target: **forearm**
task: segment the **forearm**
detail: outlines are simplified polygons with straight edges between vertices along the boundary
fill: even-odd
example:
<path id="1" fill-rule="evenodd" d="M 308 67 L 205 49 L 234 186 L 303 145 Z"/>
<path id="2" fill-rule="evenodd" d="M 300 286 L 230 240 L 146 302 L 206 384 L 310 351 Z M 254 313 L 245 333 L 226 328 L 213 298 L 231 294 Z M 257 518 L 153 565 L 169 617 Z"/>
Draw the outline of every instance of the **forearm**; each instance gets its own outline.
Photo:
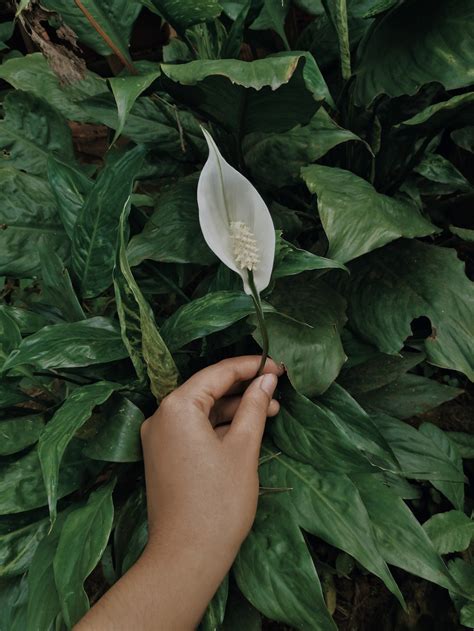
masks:
<path id="1" fill-rule="evenodd" d="M 199 551 L 190 547 L 177 550 L 157 549 L 148 548 L 136 564 L 114 585 L 76 626 L 74 631 L 129 631 L 133 629 L 137 631 L 185 631 L 194 629 L 198 624 L 208 604 L 223 578 L 222 573 L 215 570 L 209 560 Z"/>

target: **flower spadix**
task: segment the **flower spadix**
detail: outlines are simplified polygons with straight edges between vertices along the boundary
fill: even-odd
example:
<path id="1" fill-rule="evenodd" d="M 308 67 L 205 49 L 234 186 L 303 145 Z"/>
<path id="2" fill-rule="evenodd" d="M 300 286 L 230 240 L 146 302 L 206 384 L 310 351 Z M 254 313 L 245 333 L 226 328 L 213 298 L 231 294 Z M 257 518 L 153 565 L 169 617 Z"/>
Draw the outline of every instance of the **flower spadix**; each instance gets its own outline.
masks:
<path id="1" fill-rule="evenodd" d="M 258 294 L 268 286 L 272 272 L 275 250 L 275 232 L 271 216 L 263 199 L 249 180 L 224 160 L 209 132 L 202 128 L 209 150 L 208 159 L 203 168 L 198 183 L 197 194 L 200 226 L 205 240 L 210 248 L 223 263 L 242 277 L 245 292 L 249 295 L 253 294 L 249 279 L 249 271 Z"/>

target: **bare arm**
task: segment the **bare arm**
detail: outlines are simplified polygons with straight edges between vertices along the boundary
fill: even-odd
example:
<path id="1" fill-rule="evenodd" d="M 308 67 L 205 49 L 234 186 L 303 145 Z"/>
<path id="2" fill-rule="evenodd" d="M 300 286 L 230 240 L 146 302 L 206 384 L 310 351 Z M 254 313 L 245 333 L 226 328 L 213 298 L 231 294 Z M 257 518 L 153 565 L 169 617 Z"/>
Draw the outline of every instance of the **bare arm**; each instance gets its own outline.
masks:
<path id="1" fill-rule="evenodd" d="M 251 528 L 256 512 L 258 496 L 258 459 L 266 418 L 277 414 L 279 406 L 272 396 L 282 369 L 269 359 L 265 365 L 265 375 L 252 381 L 243 394 L 239 394 L 243 383 L 255 375 L 260 360 L 259 356 L 247 356 L 223 361 L 196 374 L 164 400 L 155 414 L 142 425 L 142 437 L 146 475 L 149 539 L 145 551 L 135 565 L 116 583 L 75 627 L 76 631 L 186 631 L 196 627 L 212 597 L 231 566 L 241 544 Z"/>

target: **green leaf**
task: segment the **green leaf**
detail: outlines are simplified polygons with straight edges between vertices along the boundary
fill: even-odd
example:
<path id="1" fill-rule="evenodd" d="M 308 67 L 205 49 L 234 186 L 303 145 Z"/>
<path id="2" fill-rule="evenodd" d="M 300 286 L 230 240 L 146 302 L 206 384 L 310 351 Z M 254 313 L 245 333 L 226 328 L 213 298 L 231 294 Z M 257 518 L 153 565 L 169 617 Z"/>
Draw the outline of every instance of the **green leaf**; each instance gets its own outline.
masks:
<path id="1" fill-rule="evenodd" d="M 462 590 L 452 577 L 445 564 L 434 548 L 426 533 L 404 501 L 391 490 L 373 476 L 369 475 L 355 475 L 353 479 L 360 493 L 374 527 L 378 549 L 386 562 L 427 580 L 458 593 Z"/>
<path id="2" fill-rule="evenodd" d="M 13 520 L 6 528 L 4 524 L 0 523 L 0 579 L 11 577 L 22 574 L 28 569 L 36 549 L 40 541 L 46 534 L 50 525 L 48 519 L 45 518 L 40 520 L 25 524 L 20 522 L 17 526 Z"/>
<path id="3" fill-rule="evenodd" d="M 462 586 L 466 595 L 465 597 L 459 595 L 453 592 L 449 592 L 460 617 L 460 623 L 468 627 L 472 627 L 474 618 L 472 609 L 472 595 L 474 592 L 474 566 L 470 563 L 465 561 L 461 558 L 455 558 L 448 562 L 448 566 L 454 579 Z M 467 597 L 469 595 L 469 601 Z"/>
<path id="4" fill-rule="evenodd" d="M 163 19 L 179 32 L 182 33 L 191 26 L 207 21 L 211 20 L 219 16 L 222 10 L 218 0 L 141 0 L 143 4 L 160 15 Z"/>
<path id="5" fill-rule="evenodd" d="M 72 322 L 85 319 L 85 315 L 74 291 L 68 272 L 61 259 L 55 252 L 51 252 L 44 240 L 39 243 L 40 258 L 42 270 L 41 274 L 42 278 L 42 294 L 47 303 L 59 309 L 65 320 Z"/>
<path id="6" fill-rule="evenodd" d="M 464 475 L 462 459 L 455 443 L 452 442 L 447 433 L 435 425 L 430 423 L 424 423 L 419 427 L 419 431 L 430 440 L 432 441 L 435 446 L 436 450 L 444 454 L 446 459 L 450 461 L 457 470 L 460 475 Z M 455 482 L 435 479 L 431 479 L 430 481 L 434 487 L 444 495 L 452 504 L 457 509 L 461 511 L 464 510 L 464 481 Z"/>
<path id="7" fill-rule="evenodd" d="M 341 279 L 340 288 L 348 300 L 349 305 L 348 314 L 352 329 L 362 338 L 371 341 L 384 353 L 395 354 L 401 349 L 406 338 L 412 334 L 410 324 L 416 317 L 425 316 L 431 320 L 432 332 L 423 345 L 429 362 L 435 365 L 461 371 L 474 381 L 474 336 L 473 332 L 474 288 L 464 273 L 464 264 L 457 258 L 455 250 L 429 245 L 418 241 L 400 240 L 354 262 L 350 265 L 351 277 L 350 285 Z"/>
<path id="8" fill-rule="evenodd" d="M 320 107 L 307 125 L 298 125 L 286 131 L 278 133 L 264 133 L 256 131 L 245 136 L 242 146 L 245 162 L 251 173 L 253 178 L 271 190 L 299 182 L 301 168 L 321 158 L 330 150 L 339 144 L 351 141 L 363 141 L 352 132 L 337 125 L 324 109 Z"/>
<path id="9" fill-rule="evenodd" d="M 0 77 L 17 89 L 31 92 L 36 96 L 44 99 L 68 119 L 78 121 L 87 121 L 91 118 L 79 102 L 85 98 L 106 92 L 106 81 L 88 70 L 81 81 L 66 85 L 62 85 L 45 58 L 41 53 L 35 53 L 22 57 L 13 57 L 3 62 L 0 67 Z"/>
<path id="10" fill-rule="evenodd" d="M 16 323 L 4 307 L 0 309 L 0 361 L 5 360 L 8 355 L 20 345 L 22 339 L 20 330 Z"/>
<path id="11" fill-rule="evenodd" d="M 243 596 L 240 591 L 235 585 L 231 583 L 225 616 L 222 627 L 222 631 L 240 631 L 244 629 L 247 631 L 262 631 L 262 622 L 260 613 Z"/>
<path id="12" fill-rule="evenodd" d="M 436 185 L 428 189 L 429 194 L 445 194 L 460 191 L 465 192 L 471 190 L 471 186 L 468 181 L 456 167 L 448 160 L 439 154 L 429 154 L 415 167 L 414 171 Z"/>
<path id="13" fill-rule="evenodd" d="M 27 400 L 28 398 L 23 392 L 15 388 L 15 384 L 6 382 L 7 383 L 0 383 L 0 409 L 7 408 L 23 402 Z"/>
<path id="14" fill-rule="evenodd" d="M 224 329 L 247 316 L 254 313 L 254 307 L 250 296 L 241 291 L 223 290 L 224 291 L 211 292 L 182 306 L 169 318 L 162 325 L 161 332 L 164 340 L 172 353 L 192 341 Z M 264 311 L 273 311 L 273 307 L 263 304 Z"/>
<path id="15" fill-rule="evenodd" d="M 0 274 L 21 278 L 29 278 L 39 272 L 40 266 L 38 247 L 40 240 L 43 236 L 47 241 L 49 248 L 61 256 L 65 256 L 69 248 L 57 211 L 55 201 L 46 182 L 38 177 L 32 176 L 8 166 L 0 167 Z"/>
<path id="16" fill-rule="evenodd" d="M 335 473 L 347 473 L 357 471 L 370 471 L 375 469 L 368 458 L 358 447 L 361 432 L 356 429 L 360 423 L 355 422 L 355 430 L 351 429 L 350 425 L 323 404 L 314 403 L 288 386 L 282 386 L 281 391 L 282 396 L 280 412 L 270 426 L 271 435 L 278 447 L 287 455 L 302 462 L 313 465 L 317 463 L 317 470 Z M 345 404 L 347 419 L 356 414 L 362 416 L 362 420 L 368 418 L 349 396 Z"/>
<path id="17" fill-rule="evenodd" d="M 386 564 L 383 560 L 377 548 L 374 532 L 368 514 L 356 488 L 348 476 L 319 471 L 310 466 L 299 462 L 282 454 L 271 459 L 259 467 L 259 476 L 261 485 L 267 488 L 289 488 L 278 496 L 279 504 L 285 507 L 302 529 L 322 539 L 331 545 L 348 553 L 356 559 L 367 569 L 382 579 L 390 591 L 404 604 L 403 597 Z M 269 444 L 263 447 L 262 454 L 271 456 L 276 450 Z"/>
<path id="18" fill-rule="evenodd" d="M 54 577 L 53 560 L 58 544 L 61 531 L 66 517 L 70 511 L 64 511 L 59 514 L 53 527 L 41 541 L 37 547 L 29 568 L 27 577 L 28 587 L 28 598 L 26 631 L 37 631 L 41 629 L 51 629 L 54 622 L 61 612 L 61 607 Z"/>
<path id="19" fill-rule="evenodd" d="M 263 5 L 259 14 L 249 27 L 252 30 L 261 30 L 272 29 L 279 35 L 283 42 L 286 50 L 290 50 L 290 46 L 287 39 L 285 31 L 285 21 L 290 5 L 290 0 L 280 0 L 279 2 L 275 2 L 272 0 L 263 0 Z"/>
<path id="20" fill-rule="evenodd" d="M 422 414 L 460 395 L 464 391 L 440 383 L 435 380 L 412 374 L 404 374 L 394 381 L 380 388 L 374 389 L 356 396 L 359 403 L 366 409 L 384 413 L 401 419 L 410 418 L 415 415 Z"/>
<path id="21" fill-rule="evenodd" d="M 462 239 L 469 242 L 474 242 L 474 230 L 453 226 L 449 226 L 449 228 L 450 232 L 456 235 Z"/>
<path id="22" fill-rule="evenodd" d="M 343 80 L 348 80 L 351 75 L 351 66 L 350 47 L 347 9 L 346 0 L 322 0 L 322 4 L 336 31 L 338 39 L 341 73 Z"/>
<path id="23" fill-rule="evenodd" d="M 15 25 L 14 21 L 0 23 L 0 51 L 1 51 L 6 49 L 10 47 L 5 43 L 12 37 L 14 30 Z"/>
<path id="24" fill-rule="evenodd" d="M 42 477 L 37 448 L 27 454 L 10 463 L 0 464 L 0 475 L 4 486 L 0 498 L 0 515 L 5 515 L 18 513 L 47 505 L 48 501 Z M 91 461 L 86 459 L 81 455 L 82 441 L 73 441 L 64 455 L 60 476 L 57 496 L 61 498 L 75 490 L 83 483 L 86 473 L 91 470 Z"/>
<path id="25" fill-rule="evenodd" d="M 275 259 L 273 273 L 273 278 L 276 279 L 298 274 L 305 271 L 310 271 L 320 269 L 347 269 L 344 265 L 336 261 L 316 255 L 310 252 L 298 248 L 281 238 L 281 234 L 277 233 Z"/>
<path id="26" fill-rule="evenodd" d="M 380 413 L 373 417 L 380 431 L 392 449 L 399 463 L 404 476 L 409 478 L 435 480 L 442 480 L 459 483 L 464 483 L 464 477 L 462 469 L 455 460 L 426 433 L 416 429 L 407 423 L 390 417 L 384 414 Z"/>
<path id="27" fill-rule="evenodd" d="M 450 442 L 454 444 L 462 458 L 470 459 L 474 459 L 474 436 L 465 432 L 449 431 L 450 432 L 445 432 L 449 438 Z"/>
<path id="28" fill-rule="evenodd" d="M 114 549 L 113 547 L 117 575 L 120 576 L 124 573 L 123 561 L 128 552 L 133 533 L 137 526 L 147 519 L 146 497 L 143 485 L 133 490 L 119 510 L 117 515 L 116 524 L 114 530 Z"/>
<path id="29" fill-rule="evenodd" d="M 90 439 L 83 452 L 87 456 L 94 459 L 111 462 L 134 462 L 142 460 L 142 453 L 140 435 L 140 428 L 145 418 L 141 410 L 126 397 L 116 394 L 103 409 L 104 420 L 99 427 L 98 433 Z"/>
<path id="30" fill-rule="evenodd" d="M 90 494 L 88 501 L 86 505 L 71 512 L 67 517 L 61 531 L 58 545 L 53 562 L 55 581 L 65 622 L 68 628 L 73 627 L 85 614 L 89 608 L 89 601 L 83 586 L 85 580 L 98 563 L 106 547 L 112 527 L 114 510 L 112 495 L 116 480 L 112 481 Z"/>
<path id="31" fill-rule="evenodd" d="M 247 599 L 268 618 L 299 628 L 317 631 L 327 631 L 336 629 L 325 604 L 319 579 L 303 536 L 292 515 L 279 504 L 275 496 L 260 498 L 257 516 L 251 531 L 241 547 L 233 568 L 239 588 Z"/>
<path id="32" fill-rule="evenodd" d="M 87 176 L 77 169 L 50 156 L 47 166 L 48 178 L 57 206 L 59 215 L 68 237 L 72 240 L 76 222 L 86 198 L 93 188 L 93 182 Z"/>
<path id="33" fill-rule="evenodd" d="M 36 443 L 44 426 L 44 417 L 40 414 L 31 414 L 33 415 L 22 416 L 14 418 L 5 418 L 0 420 L 0 456 L 9 455 L 18 452 L 31 445 Z"/>
<path id="34" fill-rule="evenodd" d="M 470 125 L 462 128 L 454 130 L 451 134 L 451 138 L 458 146 L 467 151 L 474 153 L 474 126 Z"/>
<path id="35" fill-rule="evenodd" d="M 113 164 L 109 163 L 100 174 L 84 203 L 73 229 L 72 248 L 72 268 L 79 282 L 83 297 L 95 297 L 111 285 L 116 252 L 120 214 L 132 191 L 133 182 L 143 163 L 145 154 L 144 148 L 139 146 L 127 152 Z"/>
<path id="36" fill-rule="evenodd" d="M 215 631 L 220 628 L 224 618 L 229 589 L 229 578 L 227 574 L 208 606 L 199 626 L 199 631 Z"/>
<path id="37" fill-rule="evenodd" d="M 127 356 L 126 350 L 122 343 L 119 330 L 113 322 L 103 317 L 96 317 L 73 323 L 57 324 L 44 327 L 34 334 L 24 339 L 17 350 L 10 355 L 3 367 L 4 371 L 20 365 L 29 364 L 41 369 L 56 368 L 71 368 L 115 361 Z"/>
<path id="38" fill-rule="evenodd" d="M 117 266 L 114 273 L 114 288 L 121 329 L 121 336 L 140 380 L 144 380 L 147 373 L 151 390 L 158 402 L 175 388 L 179 377 L 177 368 L 169 350 L 156 324 L 153 312 L 149 304 L 146 300 L 133 276 L 126 255 L 125 228 L 130 208 L 128 201 L 123 208 L 120 220 L 119 237 L 119 248 L 117 258 Z"/>
<path id="39" fill-rule="evenodd" d="M 161 190 L 156 202 L 156 209 L 147 222 L 142 232 L 131 239 L 127 249 L 127 256 L 131 266 L 135 266 L 146 259 L 162 262 L 175 263 L 192 263 L 207 265 L 214 263 L 216 259 L 204 240 L 199 224 L 199 215 L 196 196 L 197 176 L 193 175 L 181 179 L 177 182 Z"/>
<path id="40" fill-rule="evenodd" d="M 326 85 L 314 58 L 308 53 L 281 53 L 264 59 L 248 62 L 237 60 L 199 60 L 177 65 L 162 64 L 162 72 L 173 82 L 179 84 L 175 89 L 179 99 L 196 107 L 206 116 L 218 122 L 229 130 L 243 135 L 255 131 L 285 131 L 298 124 L 304 124 L 308 122 L 324 100 L 333 103 Z M 173 84 L 168 88 L 173 93 Z"/>
<path id="41" fill-rule="evenodd" d="M 90 417 L 95 406 L 104 403 L 119 385 L 105 382 L 98 382 L 77 388 L 72 393 L 55 413 L 44 429 L 40 436 L 38 446 L 38 453 L 45 486 L 47 492 L 49 509 L 52 523 L 55 519 L 58 494 L 58 485 L 59 475 L 62 459 L 66 449 L 75 434 Z"/>
<path id="42" fill-rule="evenodd" d="M 17 90 L 8 93 L 3 103 L 4 116 L 0 123 L 0 147 L 3 151 L 3 158 L 7 164 L 36 175 L 43 175 L 46 171 L 46 164 L 49 155 L 55 155 L 66 161 L 75 162 L 71 133 L 65 118 L 45 101 L 30 93 Z"/>
<path id="43" fill-rule="evenodd" d="M 474 54 L 474 9 L 470 0 L 446 0 L 441 3 L 433 3 L 428 0 L 416 0 L 412 2 L 403 3 L 377 21 L 366 37 L 359 53 L 354 98 L 357 105 L 368 104 L 379 94 L 386 94 L 392 97 L 416 93 L 422 85 L 432 82 L 440 82 L 448 91 L 472 84 L 474 76 L 471 61 Z"/>
<path id="44" fill-rule="evenodd" d="M 343 372 L 337 381 L 354 396 L 358 398 L 362 395 L 382 388 L 402 377 L 407 371 L 416 366 L 425 359 L 425 354 L 418 352 L 404 352 L 403 355 L 387 355 L 375 351 L 375 354 L 363 359 L 358 363 L 354 363 Z M 349 344 L 343 340 L 345 348 L 352 360 Z"/>
<path id="45" fill-rule="evenodd" d="M 42 0 L 42 6 L 51 11 L 55 11 L 60 14 L 64 21 L 77 35 L 78 39 L 99 54 L 107 56 L 119 52 L 125 59 L 130 60 L 129 49 L 129 41 L 133 25 L 141 9 L 140 1 L 136 0 L 82 0 L 82 11 L 76 3 L 65 0 Z"/>
<path id="46" fill-rule="evenodd" d="M 311 286 L 304 274 L 297 277 L 279 280 L 271 296 L 270 300 L 279 313 L 266 315 L 266 321 L 270 342 L 270 355 L 275 361 L 284 363 L 287 369 L 289 378 L 294 387 L 303 394 L 310 396 L 324 392 L 336 378 L 346 358 L 340 341 L 340 332 L 345 322 L 345 303 L 342 297 L 321 280 L 312 280 Z M 260 342 L 259 332 L 255 330 L 254 337 Z"/>
<path id="47" fill-rule="evenodd" d="M 117 77 L 109 79 L 109 83 L 111 87 L 117 106 L 118 114 L 118 123 L 112 143 L 113 145 L 122 133 L 128 116 L 136 100 L 144 90 L 145 90 L 157 79 L 160 74 L 159 68 L 157 71 L 147 73 L 142 75 Z"/>
<path id="48" fill-rule="evenodd" d="M 436 550 L 440 554 L 445 554 L 464 551 L 469 547 L 471 541 L 474 536 L 474 522 L 462 512 L 458 510 L 451 511 L 434 515 L 422 525 L 431 540 Z"/>
<path id="49" fill-rule="evenodd" d="M 14 306 L 2 304 L 4 305 L 0 305 L 0 313 L 8 315 L 17 325 L 22 335 L 27 335 L 35 332 L 49 323 L 48 319 L 38 313 L 29 310 Z"/>
<path id="50" fill-rule="evenodd" d="M 318 212 L 329 242 L 328 256 L 342 262 L 347 262 L 402 236 L 409 237 L 426 236 L 437 231 L 436 227 L 426 220 L 412 204 L 378 193 L 373 186 L 363 179 L 348 171 L 342 169 L 317 165 L 312 165 L 302 169 L 301 174 L 311 193 L 316 193 L 318 200 Z"/>
<path id="51" fill-rule="evenodd" d="M 27 584 L 24 576 L 4 580 L 0 582 L 0 628 L 10 631 L 24 631 L 26 619 L 27 591 Z"/>

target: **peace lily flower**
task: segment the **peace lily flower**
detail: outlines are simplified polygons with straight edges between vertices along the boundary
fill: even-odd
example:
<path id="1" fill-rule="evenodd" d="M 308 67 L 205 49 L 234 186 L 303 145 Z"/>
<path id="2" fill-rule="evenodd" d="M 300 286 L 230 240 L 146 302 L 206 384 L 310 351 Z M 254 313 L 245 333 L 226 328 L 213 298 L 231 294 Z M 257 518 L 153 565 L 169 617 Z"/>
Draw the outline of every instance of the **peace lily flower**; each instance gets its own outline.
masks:
<path id="1" fill-rule="evenodd" d="M 197 194 L 200 226 L 205 240 L 209 247 L 225 265 L 241 276 L 245 292 L 252 297 L 263 340 L 263 353 L 259 373 L 263 368 L 268 350 L 268 340 L 260 297 L 260 292 L 268 286 L 271 276 L 275 252 L 275 231 L 270 213 L 264 201 L 253 185 L 241 174 L 223 159 L 210 133 L 201 128 L 208 144 L 209 152 L 208 159 L 202 170 L 198 183 Z"/>

